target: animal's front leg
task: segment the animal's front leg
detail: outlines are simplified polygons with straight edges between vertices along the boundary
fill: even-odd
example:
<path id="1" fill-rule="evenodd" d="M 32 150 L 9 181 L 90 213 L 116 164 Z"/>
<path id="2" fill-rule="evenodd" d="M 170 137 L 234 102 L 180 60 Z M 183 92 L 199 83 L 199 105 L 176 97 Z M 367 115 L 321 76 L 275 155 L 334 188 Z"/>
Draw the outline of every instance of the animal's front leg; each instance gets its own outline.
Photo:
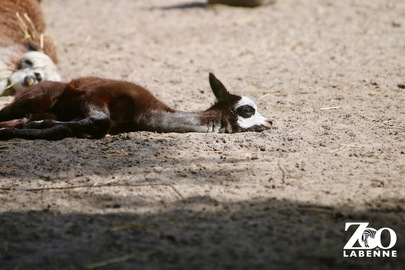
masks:
<path id="1" fill-rule="evenodd" d="M 0 128 L 21 128 L 25 127 L 28 120 L 25 118 L 21 119 L 17 119 L 8 121 L 0 122 Z"/>
<path id="2" fill-rule="evenodd" d="M 28 129 L 42 129 L 54 127 L 54 126 L 64 124 L 64 122 L 57 121 L 49 119 L 44 119 L 46 120 L 40 120 L 32 121 L 25 125 L 25 128 Z"/>
<path id="3" fill-rule="evenodd" d="M 70 121 L 59 121 L 47 119 L 43 120 L 29 122 L 25 127 L 25 129 L 47 129 L 52 128 L 58 126 L 62 126 L 70 129 L 74 137 L 84 137 L 101 138 L 105 136 L 109 131 L 111 127 L 111 122 L 108 117 L 100 118 L 90 117 L 82 119 L 77 119 Z"/>
<path id="4" fill-rule="evenodd" d="M 74 121 L 64 122 L 52 120 L 42 120 L 30 122 L 26 127 L 21 129 L 9 128 L 0 129 L 0 140 L 6 140 L 14 138 L 34 139 L 59 140 L 68 137 L 81 137 L 102 138 L 108 133 L 111 127 L 111 122 L 109 118 L 99 118 L 90 117 Z"/>
<path id="5" fill-rule="evenodd" d="M 59 125 L 51 128 L 41 129 L 30 129 L 4 128 L 0 128 L 0 140 L 7 140 L 15 138 L 30 139 L 32 140 L 37 139 L 54 140 L 58 140 L 69 137 L 73 137 L 72 131 L 66 126 Z"/>

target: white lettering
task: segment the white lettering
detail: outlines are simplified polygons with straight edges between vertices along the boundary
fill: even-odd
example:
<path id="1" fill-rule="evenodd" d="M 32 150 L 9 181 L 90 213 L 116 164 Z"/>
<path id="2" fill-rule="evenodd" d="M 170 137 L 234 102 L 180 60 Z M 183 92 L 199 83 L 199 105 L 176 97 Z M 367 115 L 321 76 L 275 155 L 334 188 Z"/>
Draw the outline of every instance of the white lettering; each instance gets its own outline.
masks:
<path id="1" fill-rule="evenodd" d="M 384 227 L 377 231 L 375 236 L 376 240 L 379 240 L 379 244 L 378 246 L 383 249 L 389 249 L 393 247 L 396 243 L 397 241 L 397 237 L 396 233 L 390 228 Z M 381 235 L 384 230 L 387 230 L 390 234 L 390 244 L 386 247 L 383 246 L 381 242 Z"/>
<path id="2" fill-rule="evenodd" d="M 345 249 L 343 252 L 343 257 L 353 257 L 364 258 L 362 257 L 371 258 L 390 257 L 397 257 L 397 250 L 353 250 L 348 253 L 347 252 Z"/>
<path id="3" fill-rule="evenodd" d="M 348 241 L 344 247 L 344 249 L 353 249 L 351 250 L 362 249 L 360 250 L 368 249 L 372 250 L 377 247 L 385 250 L 390 249 L 396 244 L 397 240 L 397 236 L 395 232 L 391 228 L 385 227 L 381 228 L 378 230 L 367 226 L 370 224 L 367 222 L 347 222 L 345 225 L 345 232 L 353 225 L 358 225 L 356 230 Z M 381 242 L 381 236 L 384 231 L 388 231 L 390 235 L 390 241 L 389 245 L 385 247 Z M 357 242 L 360 246 L 355 247 Z"/>
<path id="4" fill-rule="evenodd" d="M 354 250 L 350 253 L 350 257 L 357 257 L 356 251 Z"/>
<path id="5" fill-rule="evenodd" d="M 361 238 L 364 231 L 367 227 L 369 223 L 367 222 L 347 222 L 345 225 L 345 231 L 347 231 L 350 226 L 355 225 L 359 225 L 358 227 L 344 247 L 344 249 L 364 249 L 364 247 L 354 247 L 355 243 Z"/>

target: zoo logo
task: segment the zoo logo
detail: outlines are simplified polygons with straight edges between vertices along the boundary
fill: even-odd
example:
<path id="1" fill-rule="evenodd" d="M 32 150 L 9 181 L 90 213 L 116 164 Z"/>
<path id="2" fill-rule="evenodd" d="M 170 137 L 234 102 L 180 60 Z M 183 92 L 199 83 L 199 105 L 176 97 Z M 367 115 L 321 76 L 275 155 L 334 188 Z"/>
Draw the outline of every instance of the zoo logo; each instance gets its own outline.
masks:
<path id="1" fill-rule="evenodd" d="M 353 225 L 358 225 L 356 230 L 343 248 L 343 257 L 397 257 L 397 250 L 391 250 L 395 245 L 397 241 L 397 236 L 394 230 L 390 228 L 386 227 L 381 228 L 377 230 L 367 226 L 370 224 L 367 222 L 346 222 L 345 227 L 345 232 Z M 381 243 L 381 236 L 384 231 L 388 232 L 390 236 L 390 241 L 389 245 L 385 246 Z M 355 246 L 357 242 L 359 244 Z M 352 250 L 349 253 L 348 250 Z"/>

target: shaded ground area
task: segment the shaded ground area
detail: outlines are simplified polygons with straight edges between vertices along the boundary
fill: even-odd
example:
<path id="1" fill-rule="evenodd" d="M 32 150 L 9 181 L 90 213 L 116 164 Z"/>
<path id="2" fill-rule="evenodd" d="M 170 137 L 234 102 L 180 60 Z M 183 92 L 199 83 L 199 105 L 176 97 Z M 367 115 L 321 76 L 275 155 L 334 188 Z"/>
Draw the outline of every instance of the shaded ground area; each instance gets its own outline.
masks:
<path id="1" fill-rule="evenodd" d="M 101 140 L 67 139 L 57 142 L 13 140 L 0 143 L 0 269 L 216 269 L 300 269 L 401 269 L 405 262 L 405 139 L 405 3 L 401 1 L 311 1 L 285 0 L 262 8 L 248 9 L 219 6 L 210 9 L 202 2 L 168 0 L 158 1 L 51 0 L 42 3 L 47 18 L 49 32 L 57 42 L 61 73 L 65 80 L 80 76 L 94 75 L 136 82 L 148 88 L 169 105 L 182 110 L 199 110 L 207 108 L 214 100 L 208 86 L 208 72 L 213 71 L 231 91 L 252 96 L 257 101 L 262 113 L 274 120 L 274 129 L 263 133 L 225 134 L 163 134 L 140 132 L 107 137 Z M 391 227 L 397 234 L 397 258 L 343 258 L 343 247 L 355 230 L 344 231 L 345 222 L 369 222 L 371 228 Z M 387 234 L 383 234 L 382 242 L 386 247 L 390 240 Z M 3 107 L 11 98 L 0 98 Z"/>

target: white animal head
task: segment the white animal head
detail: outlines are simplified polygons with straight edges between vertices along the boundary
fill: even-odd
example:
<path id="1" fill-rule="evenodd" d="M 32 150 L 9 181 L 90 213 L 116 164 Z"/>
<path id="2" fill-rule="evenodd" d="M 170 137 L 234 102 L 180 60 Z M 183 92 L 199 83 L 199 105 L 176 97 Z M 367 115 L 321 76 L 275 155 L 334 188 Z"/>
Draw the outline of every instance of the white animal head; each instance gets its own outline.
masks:
<path id="1" fill-rule="evenodd" d="M 245 96 L 241 96 L 241 99 L 235 104 L 234 109 L 238 117 L 237 122 L 239 126 L 243 129 L 249 129 L 256 126 L 262 126 L 265 128 L 271 128 L 271 122 L 259 113 L 257 109 L 257 106 L 253 100 Z"/>
<path id="2" fill-rule="evenodd" d="M 60 81 L 61 79 L 60 75 L 58 74 L 56 65 L 53 62 L 47 55 L 41 52 L 35 51 L 29 51 L 23 55 L 21 64 L 21 68 L 16 71 L 10 76 L 9 81 L 16 93 L 18 93 L 22 91 L 28 87 L 38 83 L 39 82 L 44 80 L 51 81 Z"/>
<path id="3" fill-rule="evenodd" d="M 231 112 L 234 119 L 236 115 L 235 123 L 229 123 L 230 125 L 229 130 L 232 130 L 232 132 L 243 131 L 262 131 L 268 129 L 270 129 L 272 125 L 272 121 L 261 115 L 257 110 L 257 106 L 253 100 L 245 96 L 241 96 L 230 94 L 222 83 L 210 72 L 209 78 L 211 87 L 213 92 L 217 99 L 217 103 L 209 109 L 225 109 Z"/>

